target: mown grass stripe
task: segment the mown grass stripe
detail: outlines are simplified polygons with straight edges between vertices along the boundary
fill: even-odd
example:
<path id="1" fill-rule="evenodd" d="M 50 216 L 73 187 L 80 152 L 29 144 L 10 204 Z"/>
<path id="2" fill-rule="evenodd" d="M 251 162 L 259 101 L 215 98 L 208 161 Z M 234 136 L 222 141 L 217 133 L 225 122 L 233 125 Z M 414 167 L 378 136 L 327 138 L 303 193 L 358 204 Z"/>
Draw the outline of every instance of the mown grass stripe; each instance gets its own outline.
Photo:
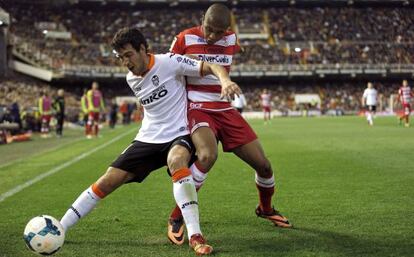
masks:
<path id="1" fill-rule="evenodd" d="M 78 156 L 73 159 L 58 166 L 46 172 L 41 174 L 26 182 L 17 186 L 10 190 L 0 195 L 0 202 L 2 202 L 6 199 L 14 195 L 37 182 L 38 182 L 49 176 L 54 174 L 75 163 L 92 154 L 98 151 L 119 140 L 125 136 L 136 130 L 136 128 L 134 128 L 127 131 L 107 142 L 89 151 Z"/>

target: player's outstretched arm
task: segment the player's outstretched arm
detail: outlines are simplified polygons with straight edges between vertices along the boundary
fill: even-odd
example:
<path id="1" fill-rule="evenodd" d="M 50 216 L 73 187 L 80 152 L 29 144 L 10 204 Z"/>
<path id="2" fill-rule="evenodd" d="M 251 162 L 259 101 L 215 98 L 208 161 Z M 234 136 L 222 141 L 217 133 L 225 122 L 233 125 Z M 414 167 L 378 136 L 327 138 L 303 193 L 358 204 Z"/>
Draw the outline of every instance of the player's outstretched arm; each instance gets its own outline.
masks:
<path id="1" fill-rule="evenodd" d="M 201 73 L 203 76 L 208 75 L 215 75 L 220 81 L 222 87 L 221 94 L 221 98 L 234 99 L 235 95 L 239 96 L 241 94 L 241 90 L 239 86 L 234 82 L 230 79 L 228 72 L 221 66 L 220 65 L 203 62 L 202 64 Z"/>

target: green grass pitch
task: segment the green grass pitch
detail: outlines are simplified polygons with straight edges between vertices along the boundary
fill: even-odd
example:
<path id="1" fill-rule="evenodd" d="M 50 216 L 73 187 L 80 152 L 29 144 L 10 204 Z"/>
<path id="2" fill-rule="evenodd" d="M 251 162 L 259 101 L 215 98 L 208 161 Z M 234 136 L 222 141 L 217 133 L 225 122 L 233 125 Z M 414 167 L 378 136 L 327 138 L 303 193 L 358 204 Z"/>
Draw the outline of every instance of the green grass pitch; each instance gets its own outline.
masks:
<path id="1" fill-rule="evenodd" d="M 414 256 L 414 128 L 399 127 L 395 118 L 376 118 L 374 127 L 369 127 L 362 117 L 323 118 L 286 118 L 274 119 L 271 124 L 265 125 L 259 120 L 250 121 L 258 135 L 275 171 L 277 190 L 273 203 L 294 225 L 295 229 L 280 229 L 255 216 L 254 211 L 258 200 L 253 170 L 230 153 L 221 154 L 199 195 L 201 223 L 204 234 L 215 250 L 215 256 Z M 26 247 L 22 238 L 25 225 L 32 217 L 42 214 L 49 214 L 59 219 L 81 192 L 99 177 L 135 136 L 137 124 L 112 130 L 104 129 L 102 138 L 91 140 L 84 139 L 81 130 L 66 130 L 63 139 L 52 138 L 44 140 L 37 138 L 30 142 L 0 146 L 0 196 L 10 191 L 41 174 L 56 168 L 67 162 L 72 162 L 57 172 L 10 196 L 0 202 L 0 257 L 16 257 L 35 256 Z M 166 236 L 167 217 L 174 204 L 171 181 L 164 169 L 154 172 L 143 184 L 129 184 L 120 188 L 100 203 L 98 207 L 68 232 L 64 246 L 55 256 L 107 257 L 150 256 L 195 256 L 187 245 L 177 246 L 171 245 Z M 118 136 L 120 138 L 107 146 L 101 146 Z M 94 153 L 90 151 L 100 146 Z M 84 153 L 90 154 L 83 158 Z"/>

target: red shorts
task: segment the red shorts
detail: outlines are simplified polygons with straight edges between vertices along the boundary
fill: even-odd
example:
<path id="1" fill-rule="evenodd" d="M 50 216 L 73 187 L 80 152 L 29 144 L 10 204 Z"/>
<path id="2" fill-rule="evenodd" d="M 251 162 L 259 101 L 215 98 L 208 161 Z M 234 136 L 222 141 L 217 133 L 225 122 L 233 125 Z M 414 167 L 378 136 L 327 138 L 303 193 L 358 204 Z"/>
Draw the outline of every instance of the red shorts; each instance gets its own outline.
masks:
<path id="1" fill-rule="evenodd" d="M 199 109 L 190 109 L 188 112 L 188 118 L 190 125 L 191 134 L 199 127 L 210 127 L 213 131 L 217 139 L 222 143 L 223 151 L 230 152 L 235 148 L 251 142 L 258 138 L 253 130 L 236 109 L 231 109 L 223 111 L 211 111 Z"/>
<path id="2" fill-rule="evenodd" d="M 98 112 L 89 112 L 88 119 L 90 121 L 99 122 L 100 117 L 100 113 Z"/>
<path id="3" fill-rule="evenodd" d="M 48 123 L 49 124 L 51 119 L 51 115 L 42 115 L 41 118 L 42 123 Z"/>
<path id="4" fill-rule="evenodd" d="M 263 112 L 269 112 L 270 114 L 271 110 L 270 106 L 263 106 Z"/>
<path id="5" fill-rule="evenodd" d="M 409 103 L 404 103 L 403 106 L 403 110 L 405 115 L 409 115 L 411 112 L 411 107 Z"/>

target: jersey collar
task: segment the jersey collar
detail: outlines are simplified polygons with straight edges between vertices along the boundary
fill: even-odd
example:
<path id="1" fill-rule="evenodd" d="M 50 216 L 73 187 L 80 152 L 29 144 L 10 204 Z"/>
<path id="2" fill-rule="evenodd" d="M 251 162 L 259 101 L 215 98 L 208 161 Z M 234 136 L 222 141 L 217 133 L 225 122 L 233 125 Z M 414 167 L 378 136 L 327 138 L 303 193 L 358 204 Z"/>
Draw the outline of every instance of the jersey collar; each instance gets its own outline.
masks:
<path id="1" fill-rule="evenodd" d="M 149 58 L 149 62 L 146 69 L 141 75 L 143 77 L 147 74 L 154 65 L 155 61 L 155 58 L 153 54 L 148 54 Z"/>

